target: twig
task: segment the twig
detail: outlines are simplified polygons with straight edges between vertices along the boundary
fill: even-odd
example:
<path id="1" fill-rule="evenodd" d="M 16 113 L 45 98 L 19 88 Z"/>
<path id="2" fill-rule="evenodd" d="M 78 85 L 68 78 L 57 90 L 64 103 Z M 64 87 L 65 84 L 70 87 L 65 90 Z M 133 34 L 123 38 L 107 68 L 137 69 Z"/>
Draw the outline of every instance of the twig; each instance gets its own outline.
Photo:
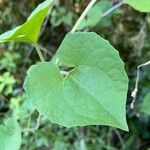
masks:
<path id="1" fill-rule="evenodd" d="M 131 38 L 132 43 L 133 41 L 133 47 L 134 45 L 133 51 L 134 51 L 132 55 L 135 56 L 133 55 L 137 56 L 136 55 L 140 57 L 141 56 L 144 45 L 145 39 L 147 35 L 146 32 L 147 28 L 146 27 L 146 20 L 147 16 L 145 19 L 145 21 L 137 35 Z"/>
<path id="2" fill-rule="evenodd" d="M 43 55 L 38 44 L 34 44 L 36 50 L 39 56 L 41 61 L 44 62 L 45 60 Z"/>
<path id="3" fill-rule="evenodd" d="M 40 45 L 39 44 L 40 49 L 44 52 L 48 54 L 49 56 L 53 56 L 53 54 L 48 50 L 44 47 Z"/>
<path id="4" fill-rule="evenodd" d="M 101 15 L 103 16 L 101 17 L 104 17 L 108 15 L 113 11 L 120 7 L 123 3 L 122 1 L 117 4 L 113 6 Z"/>
<path id="5" fill-rule="evenodd" d="M 89 11 L 93 6 L 96 2 L 98 0 L 91 0 L 91 1 L 84 11 L 80 17 L 77 21 L 73 28 L 72 27 L 71 33 L 74 33 L 77 29 L 82 21 L 85 17 Z M 105 12 L 103 13 L 101 17 L 104 17 L 108 15 L 113 11 L 120 7 L 123 3 L 122 1 L 117 4 L 113 6 Z"/>
<path id="6" fill-rule="evenodd" d="M 124 144 L 125 146 L 124 141 L 119 131 L 117 130 L 119 129 L 114 128 L 113 129 L 119 140 L 121 144 L 122 148 L 123 150 L 124 148 Z"/>
<path id="7" fill-rule="evenodd" d="M 71 33 L 72 33 L 76 32 L 77 28 L 78 28 L 81 22 L 85 17 L 89 11 L 96 2 L 98 0 L 91 0 L 91 1 L 88 5 L 84 11 L 75 24 L 71 31 Z"/>
<path id="8" fill-rule="evenodd" d="M 34 128 L 26 128 L 21 131 L 26 133 L 29 132 L 34 132 L 39 129 L 41 117 L 40 113 L 39 116 L 38 116 L 36 124 Z"/>
<path id="9" fill-rule="evenodd" d="M 42 114 L 39 114 L 37 120 L 36 127 L 35 125 L 34 132 L 36 129 L 37 131 L 40 125 L 41 115 Z"/>
<path id="10" fill-rule="evenodd" d="M 150 61 L 147 62 L 142 64 L 138 66 L 137 67 L 137 74 L 135 86 L 134 90 L 133 90 L 131 95 L 133 98 L 133 100 L 131 104 L 130 105 L 131 109 L 135 108 L 134 107 L 134 104 L 136 100 L 138 90 L 138 86 L 140 75 L 140 69 L 143 67 L 150 65 Z"/>

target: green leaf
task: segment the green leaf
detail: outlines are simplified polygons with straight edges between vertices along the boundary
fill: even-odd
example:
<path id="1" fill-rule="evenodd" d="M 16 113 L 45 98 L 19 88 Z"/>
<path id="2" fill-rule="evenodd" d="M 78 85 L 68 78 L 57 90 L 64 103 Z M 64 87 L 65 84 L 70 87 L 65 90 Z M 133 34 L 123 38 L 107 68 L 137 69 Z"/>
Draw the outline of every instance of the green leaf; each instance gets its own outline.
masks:
<path id="1" fill-rule="evenodd" d="M 46 0 L 46 1 L 39 5 L 32 13 L 24 24 L 4 33 L 5 34 L 0 35 L 0 43 L 12 41 L 22 42 L 31 43 L 35 43 L 37 42 L 41 27 L 41 26 L 46 15 L 48 11 L 50 6 L 51 6 L 52 0 Z"/>
<path id="2" fill-rule="evenodd" d="M 142 12 L 150 12 L 150 0 L 124 0 L 124 3 L 128 4 L 134 8 L 135 9 Z"/>
<path id="3" fill-rule="evenodd" d="M 12 75 L 11 76 L 10 72 L 6 72 L 1 75 L 0 76 L 0 94 L 2 92 L 6 95 L 10 94 L 10 92 L 11 94 L 13 90 L 13 86 L 16 82 L 16 81 Z"/>
<path id="4" fill-rule="evenodd" d="M 3 125 L 0 125 L 0 149 L 3 150 L 19 150 L 21 143 L 21 132 L 20 127 L 16 120 L 12 119 L 13 118 L 9 118 L 6 120 L 5 121 Z"/>
<path id="5" fill-rule="evenodd" d="M 124 130 L 128 130 L 126 122 L 125 111 L 127 88 L 128 90 L 128 79 L 124 69 L 124 64 L 121 60 L 117 51 L 105 40 L 95 33 L 79 32 L 75 33 L 70 33 L 66 36 L 56 54 L 59 59 L 61 66 L 59 67 L 67 66 L 68 68 L 72 67 L 75 68 L 68 72 L 66 76 L 61 75 L 59 68 L 52 62 L 41 62 L 34 65 L 29 69 L 28 74 L 26 80 L 24 84 L 24 88 L 28 97 L 33 105 L 42 115 L 46 116 L 54 123 L 60 124 L 67 127 L 79 126 L 92 125 L 107 125 L 114 126 L 120 128 Z"/>
<path id="6" fill-rule="evenodd" d="M 150 115 L 150 93 L 148 93 L 145 97 L 143 103 L 141 107 L 141 112 L 143 112 L 149 115 Z"/>
<path id="7" fill-rule="evenodd" d="M 26 99 L 23 104 L 19 107 L 19 111 L 18 114 L 19 118 L 25 118 L 29 116 L 30 115 L 32 114 L 30 113 L 33 113 L 35 109 L 34 108 L 31 104 L 29 100 L 27 99 Z"/>
<path id="8" fill-rule="evenodd" d="M 87 15 L 82 21 L 78 28 L 78 30 L 81 30 L 85 28 L 86 27 L 93 27 L 95 26 L 100 22 L 102 13 L 108 8 L 112 5 L 111 4 L 108 0 L 103 0 L 98 2 L 92 7 L 94 8 L 91 8 Z"/>

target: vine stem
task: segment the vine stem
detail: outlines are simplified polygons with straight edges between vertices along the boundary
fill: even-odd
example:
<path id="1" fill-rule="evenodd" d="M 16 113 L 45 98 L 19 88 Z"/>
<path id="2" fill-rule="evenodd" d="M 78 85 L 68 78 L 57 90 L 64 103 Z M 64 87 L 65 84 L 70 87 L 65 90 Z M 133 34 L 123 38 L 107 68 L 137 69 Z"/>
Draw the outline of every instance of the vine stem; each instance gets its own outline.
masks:
<path id="1" fill-rule="evenodd" d="M 104 17 L 108 15 L 113 11 L 120 7 L 123 3 L 122 1 L 113 6 L 101 15 L 103 16 L 101 17 Z"/>
<path id="2" fill-rule="evenodd" d="M 81 22 L 85 17 L 89 11 L 96 2 L 98 0 L 91 0 L 91 1 L 88 5 L 84 11 L 75 24 L 71 31 L 71 33 L 72 33 L 76 32 L 77 28 L 78 28 Z"/>
<path id="3" fill-rule="evenodd" d="M 38 54 L 41 61 L 44 62 L 45 60 L 42 53 L 38 44 L 36 44 L 38 43 L 34 44 L 36 50 Z"/>
<path id="4" fill-rule="evenodd" d="M 33 132 L 33 133 L 37 130 L 39 129 L 40 125 L 41 115 L 39 113 L 35 127 L 31 128 L 26 128 L 21 131 L 24 132 L 27 134 L 29 132 Z"/>
<path id="5" fill-rule="evenodd" d="M 131 109 L 135 108 L 134 107 L 134 104 L 136 100 L 138 89 L 138 85 L 140 77 L 140 69 L 143 67 L 150 65 L 150 61 L 147 62 L 142 64 L 138 66 L 137 67 L 137 74 L 135 86 L 134 90 L 133 90 L 131 95 L 133 98 L 133 100 L 131 104 L 130 105 Z"/>

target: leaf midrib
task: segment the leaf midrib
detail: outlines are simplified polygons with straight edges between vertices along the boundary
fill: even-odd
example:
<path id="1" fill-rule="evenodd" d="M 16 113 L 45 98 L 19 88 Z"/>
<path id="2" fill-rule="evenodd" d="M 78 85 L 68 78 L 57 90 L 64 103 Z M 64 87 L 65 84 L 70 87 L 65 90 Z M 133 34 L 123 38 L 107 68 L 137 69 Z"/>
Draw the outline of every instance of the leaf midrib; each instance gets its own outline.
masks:
<path id="1" fill-rule="evenodd" d="M 70 76 L 79 86 L 80 84 L 80 87 L 84 89 L 86 92 L 87 93 L 95 99 L 98 103 L 99 105 L 100 103 L 100 105 L 103 109 L 105 111 L 108 113 L 119 126 L 122 126 L 114 117 L 108 110 L 104 108 L 102 104 L 96 99 L 98 98 L 94 98 L 96 97 L 88 91 L 81 83 L 74 78 L 72 78 L 74 77 L 70 74 L 67 75 Z M 78 66 L 80 67 L 85 66 L 87 65 L 81 65 L 83 66 Z M 79 67 L 75 68 L 78 69 L 78 68 Z M 67 80 L 67 79 L 68 78 L 64 79 Z M 88 65 L 87 67 L 89 67 Z M 104 120 L 103 122 L 105 122 Z M 64 83 L 63 84 L 64 86 Z"/>

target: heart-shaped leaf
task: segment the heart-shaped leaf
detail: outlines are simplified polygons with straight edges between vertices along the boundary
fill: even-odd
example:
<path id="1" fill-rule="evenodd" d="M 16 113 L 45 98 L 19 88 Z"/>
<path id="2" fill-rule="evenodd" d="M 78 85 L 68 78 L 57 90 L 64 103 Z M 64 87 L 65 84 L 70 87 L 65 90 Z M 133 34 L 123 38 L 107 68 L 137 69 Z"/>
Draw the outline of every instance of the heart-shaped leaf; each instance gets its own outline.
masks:
<path id="1" fill-rule="evenodd" d="M 16 120 L 15 120 L 11 118 L 7 118 L 9 119 L 5 120 L 4 125 L 0 125 L 0 149 L 3 150 L 19 150 L 21 143 L 21 132 L 20 127 Z"/>
<path id="2" fill-rule="evenodd" d="M 27 95 L 33 105 L 40 113 L 47 117 L 53 122 L 65 126 L 70 127 L 74 126 L 95 125 L 107 125 L 114 126 L 120 128 L 124 130 L 128 130 L 126 122 L 125 111 L 127 88 L 128 90 L 128 79 L 124 69 L 124 64 L 121 60 L 117 51 L 105 40 L 95 33 L 78 32 L 76 33 L 68 33 L 61 45 L 56 55 L 59 59 L 61 66 L 66 66 L 72 70 L 68 72 L 65 77 L 61 73 L 60 69 L 52 62 L 41 62 L 34 65 L 29 69 L 27 77 L 24 86 Z"/>
<path id="3" fill-rule="evenodd" d="M 0 35 L 0 43 L 12 41 L 24 42 L 29 43 L 36 43 L 38 39 L 39 34 L 41 27 L 41 26 L 46 15 L 48 11 L 51 4 L 52 4 L 52 0 L 46 0 L 46 1 L 39 5 L 31 14 L 27 20 L 24 24 L 13 29 L 4 33 L 5 34 Z"/>
<path id="4" fill-rule="evenodd" d="M 142 12 L 150 12 L 150 0 L 124 0 L 124 3 L 128 4 L 133 7 L 133 8 Z"/>

